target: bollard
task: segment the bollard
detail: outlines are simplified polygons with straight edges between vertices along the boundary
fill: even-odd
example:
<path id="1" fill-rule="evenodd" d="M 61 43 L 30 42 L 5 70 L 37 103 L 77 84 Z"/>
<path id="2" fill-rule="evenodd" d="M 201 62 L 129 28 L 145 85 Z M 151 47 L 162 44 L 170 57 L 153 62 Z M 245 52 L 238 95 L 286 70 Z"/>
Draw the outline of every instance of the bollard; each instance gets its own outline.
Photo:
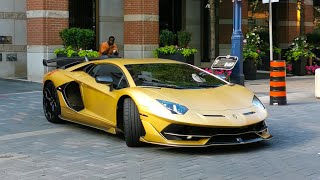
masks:
<path id="1" fill-rule="evenodd" d="M 287 104 L 286 91 L 286 64 L 284 60 L 274 60 L 270 62 L 270 105 L 285 105 Z"/>
<path id="2" fill-rule="evenodd" d="M 315 96 L 316 98 L 320 98 L 320 69 L 319 68 L 315 70 Z"/>

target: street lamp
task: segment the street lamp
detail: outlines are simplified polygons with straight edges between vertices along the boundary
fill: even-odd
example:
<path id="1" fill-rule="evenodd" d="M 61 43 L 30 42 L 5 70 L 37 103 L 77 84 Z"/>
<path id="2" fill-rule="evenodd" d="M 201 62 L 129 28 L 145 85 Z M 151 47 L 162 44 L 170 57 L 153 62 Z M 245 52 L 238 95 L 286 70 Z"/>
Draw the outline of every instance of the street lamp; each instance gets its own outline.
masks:
<path id="1" fill-rule="evenodd" d="M 232 0 L 233 2 L 233 25 L 232 44 L 231 54 L 232 56 L 236 56 L 238 57 L 238 61 L 235 67 L 232 71 L 231 78 L 231 82 L 241 85 L 244 85 L 243 65 L 243 36 L 241 28 L 242 18 L 242 1 L 240 0 Z"/>

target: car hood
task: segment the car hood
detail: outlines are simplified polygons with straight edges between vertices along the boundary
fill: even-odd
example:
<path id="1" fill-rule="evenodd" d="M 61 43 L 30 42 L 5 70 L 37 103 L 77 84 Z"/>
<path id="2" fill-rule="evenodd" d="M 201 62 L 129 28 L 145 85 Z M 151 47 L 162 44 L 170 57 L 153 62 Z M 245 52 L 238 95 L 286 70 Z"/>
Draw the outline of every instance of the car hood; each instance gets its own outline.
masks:
<path id="1" fill-rule="evenodd" d="M 194 89 L 184 89 L 162 88 L 141 88 L 142 91 L 150 97 L 155 99 L 159 99 L 168 101 L 180 104 L 185 106 L 191 110 L 211 111 L 213 110 L 217 111 L 228 110 L 234 110 L 247 108 L 252 106 L 252 101 L 254 94 L 243 86 L 235 85 L 225 85 L 218 87 L 214 88 Z"/>

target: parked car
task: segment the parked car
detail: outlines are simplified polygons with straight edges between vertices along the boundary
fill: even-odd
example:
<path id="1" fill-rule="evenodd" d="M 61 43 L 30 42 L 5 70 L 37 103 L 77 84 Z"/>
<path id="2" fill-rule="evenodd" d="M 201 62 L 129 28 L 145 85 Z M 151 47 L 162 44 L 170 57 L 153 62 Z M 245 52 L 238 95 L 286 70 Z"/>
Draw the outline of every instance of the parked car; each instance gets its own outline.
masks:
<path id="1" fill-rule="evenodd" d="M 162 59 L 110 59 L 75 63 L 52 71 L 45 75 L 43 81 L 43 108 L 46 119 L 53 123 L 59 123 L 66 120 L 97 128 L 113 134 L 124 133 L 125 141 L 128 146 L 139 146 L 144 143 L 151 143 L 160 145 L 189 147 L 242 144 L 268 140 L 272 137 L 269 132 L 265 121 L 268 115 L 264 105 L 260 101 L 251 91 L 242 86 L 230 83 L 193 65 L 175 61 Z M 44 66 L 48 64 L 44 59 Z"/>

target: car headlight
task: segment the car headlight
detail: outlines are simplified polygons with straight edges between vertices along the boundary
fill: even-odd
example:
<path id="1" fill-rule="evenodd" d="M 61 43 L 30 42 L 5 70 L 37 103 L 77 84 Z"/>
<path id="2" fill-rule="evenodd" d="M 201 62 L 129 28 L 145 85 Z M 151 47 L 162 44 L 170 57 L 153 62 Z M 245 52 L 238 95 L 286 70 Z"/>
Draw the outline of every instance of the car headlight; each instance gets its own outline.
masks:
<path id="1" fill-rule="evenodd" d="M 185 114 L 188 110 L 188 108 L 182 105 L 175 103 L 162 100 L 157 99 L 157 101 L 167 108 L 172 114 L 177 114 L 181 115 Z"/>
<path id="2" fill-rule="evenodd" d="M 252 102 L 254 106 L 261 109 L 265 109 L 265 107 L 261 101 L 255 96 L 254 95 Z"/>

